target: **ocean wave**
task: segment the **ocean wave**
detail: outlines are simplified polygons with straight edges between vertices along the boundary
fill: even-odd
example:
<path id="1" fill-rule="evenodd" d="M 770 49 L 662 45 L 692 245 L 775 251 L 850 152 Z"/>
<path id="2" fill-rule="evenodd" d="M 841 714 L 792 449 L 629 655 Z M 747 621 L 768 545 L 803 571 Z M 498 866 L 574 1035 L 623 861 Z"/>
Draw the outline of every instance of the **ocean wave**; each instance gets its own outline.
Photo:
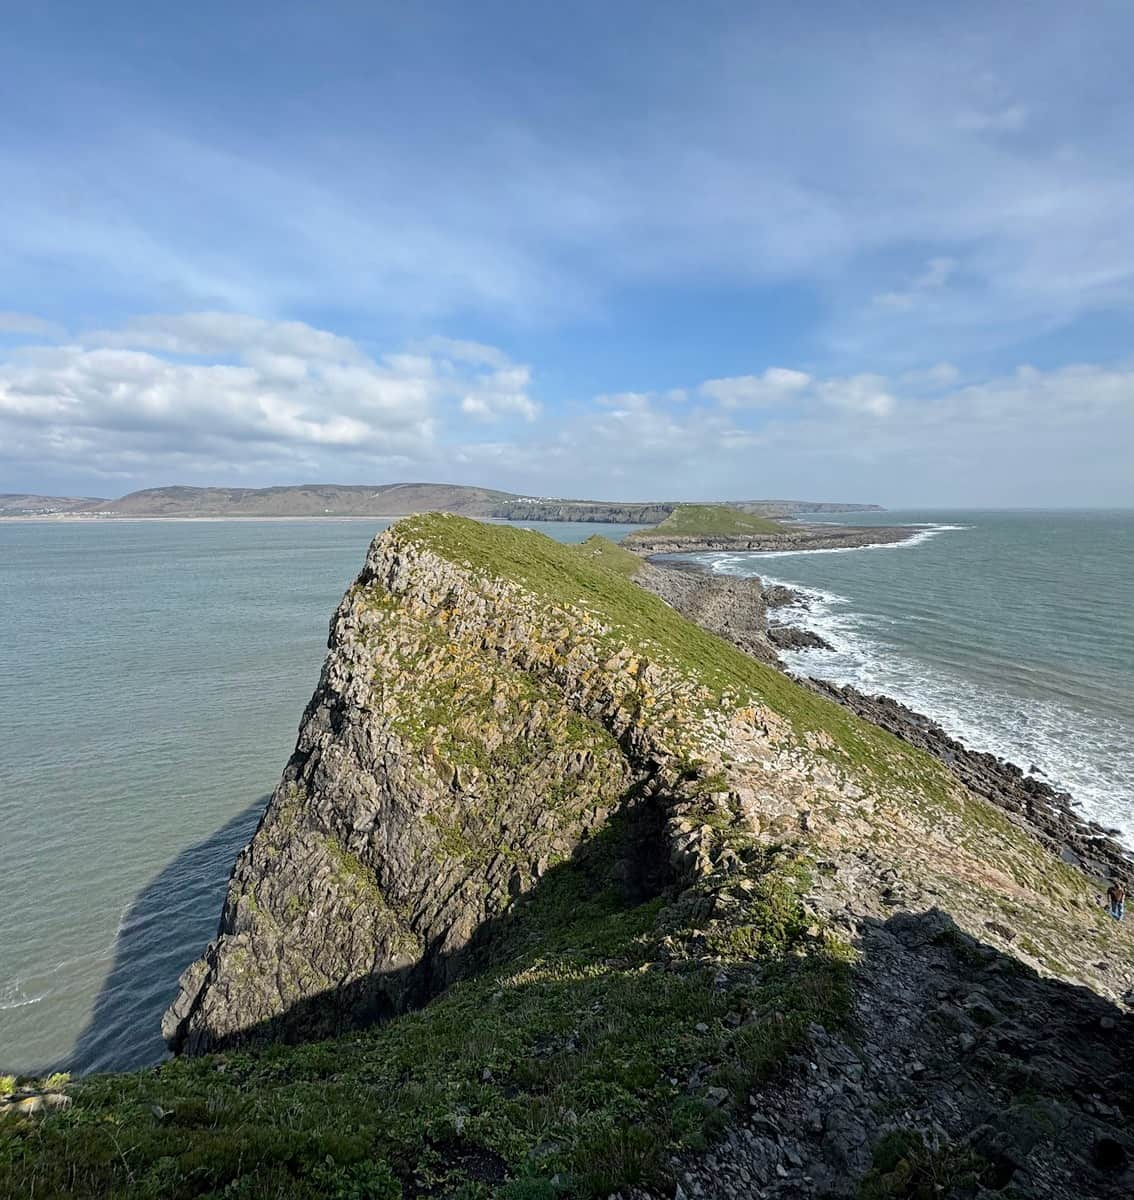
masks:
<path id="1" fill-rule="evenodd" d="M 914 548 L 943 533 L 966 530 L 973 527 L 964 525 L 929 523 L 919 523 L 906 526 L 908 528 L 918 528 L 919 532 L 904 540 L 872 543 L 860 546 L 827 548 L 802 550 L 753 551 L 748 553 L 754 558 L 765 559 L 825 554 L 851 554 L 872 550 L 897 550 Z"/>
<path id="2" fill-rule="evenodd" d="M 1119 803 L 1123 783 L 1134 771 L 1134 763 L 1121 722 L 1079 712 L 1049 700 L 1025 697 L 989 685 L 979 687 L 947 667 L 927 664 L 898 652 L 871 634 L 888 621 L 882 617 L 853 610 L 847 597 L 764 575 L 765 581 L 791 587 L 808 597 L 809 607 L 791 609 L 791 622 L 813 630 L 834 647 L 833 652 L 809 649 L 780 652 L 785 665 L 796 675 L 813 675 L 840 685 L 849 684 L 868 694 L 885 694 L 926 715 L 973 750 L 992 753 L 1026 768 L 1035 767 L 1052 786 L 1070 793 L 1085 816 L 1122 832 L 1126 841 L 1134 841 L 1134 821 L 1128 808 Z"/>
<path id="3" fill-rule="evenodd" d="M 23 990 L 19 979 L 11 983 L 0 987 L 0 1011 L 22 1008 L 39 1003 L 45 998 L 46 993 L 29 997 Z"/>

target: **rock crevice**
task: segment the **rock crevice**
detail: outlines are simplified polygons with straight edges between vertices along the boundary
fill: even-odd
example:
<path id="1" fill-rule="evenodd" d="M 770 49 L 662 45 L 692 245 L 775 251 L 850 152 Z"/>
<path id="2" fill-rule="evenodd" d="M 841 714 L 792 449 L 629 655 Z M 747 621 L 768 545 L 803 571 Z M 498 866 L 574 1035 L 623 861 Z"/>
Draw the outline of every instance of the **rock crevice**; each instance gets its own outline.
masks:
<path id="1" fill-rule="evenodd" d="M 302 720 L 297 747 L 254 837 L 235 865 L 216 940 L 184 974 L 162 1029 L 172 1049 L 192 1054 L 248 1040 L 304 1038 L 332 1034 L 418 1005 L 459 977 L 473 936 L 636 794 L 679 799 L 684 785 L 679 747 L 662 733 L 679 725 L 683 687 L 622 647 L 606 645 L 600 622 L 536 603 L 525 589 L 477 575 L 400 538 L 396 529 L 376 539 L 361 574 L 334 615 L 322 678 Z"/>

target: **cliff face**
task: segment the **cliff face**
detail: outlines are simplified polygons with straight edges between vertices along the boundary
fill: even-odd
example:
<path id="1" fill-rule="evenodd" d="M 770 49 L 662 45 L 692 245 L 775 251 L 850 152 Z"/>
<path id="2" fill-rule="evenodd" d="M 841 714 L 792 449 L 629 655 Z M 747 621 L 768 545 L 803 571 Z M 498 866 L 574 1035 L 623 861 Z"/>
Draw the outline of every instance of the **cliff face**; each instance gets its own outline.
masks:
<path id="1" fill-rule="evenodd" d="M 379 537 L 332 623 L 329 656 L 283 779 L 233 875 L 218 938 L 186 973 L 164 1028 L 183 1056 L 157 1070 L 25 1089 L 0 1102 L 0 1195 L 328 1197 L 671 1200 L 676 1195 L 807 1200 L 913 1196 L 1126 1200 L 1134 1191 L 1134 1090 L 1130 1088 L 1134 939 L 1098 907 L 1092 886 L 1012 818 L 963 787 L 940 763 L 694 624 L 639 585 L 635 561 L 612 546 L 563 547 L 537 534 L 436 515 L 403 521 Z M 759 632 L 763 610 L 752 586 L 687 595 L 671 577 L 659 590 L 741 645 Z"/>
<path id="2" fill-rule="evenodd" d="M 1024 899 L 1020 883 L 1042 874 L 1039 848 L 961 789 L 944 771 L 731 650 L 748 673 L 732 674 L 722 646 L 666 610 L 668 642 L 643 592 L 589 564 L 537 535 L 435 515 L 400 523 L 375 540 L 361 574 L 335 614 L 323 677 L 303 719 L 297 747 L 254 839 L 237 862 L 216 942 L 186 973 L 163 1026 L 171 1046 L 193 1053 L 243 1040 L 324 1035 L 417 1005 L 461 975 L 473 938 L 621 806 L 652 805 L 655 826 L 680 819 L 690 795 L 708 777 L 724 811 L 754 836 L 804 826 L 817 848 L 844 855 L 865 838 L 920 895 L 941 893 L 947 881 L 955 913 L 983 928 L 987 912 Z M 1079 960 L 1063 911 L 1026 940 L 1037 962 L 1061 959 L 1114 995 L 1122 980 Z M 858 853 L 854 889 L 860 905 L 872 896 L 883 912 L 892 889 Z M 682 860 L 672 839 L 659 852 Z M 1076 884 L 1063 877 L 1069 901 Z"/>
<path id="3" fill-rule="evenodd" d="M 689 746 L 693 730 L 677 731 L 692 686 L 637 658 L 587 612 L 546 603 L 532 591 L 444 558 L 413 537 L 413 524 L 394 528 L 375 540 L 361 574 L 333 617 L 328 660 L 302 723 L 295 753 L 253 839 L 236 864 L 216 943 L 185 974 L 162 1028 L 172 1047 L 194 1053 L 238 1040 L 323 1035 L 418 1004 L 459 976 L 470 938 L 624 803 L 660 792 L 679 795 L 679 748 Z"/>

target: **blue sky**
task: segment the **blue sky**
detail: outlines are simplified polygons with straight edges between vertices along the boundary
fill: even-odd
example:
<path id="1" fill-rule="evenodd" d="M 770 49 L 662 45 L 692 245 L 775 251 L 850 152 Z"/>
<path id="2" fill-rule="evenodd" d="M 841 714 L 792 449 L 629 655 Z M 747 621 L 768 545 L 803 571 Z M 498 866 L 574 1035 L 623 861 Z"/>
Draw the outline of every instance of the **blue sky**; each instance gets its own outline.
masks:
<path id="1" fill-rule="evenodd" d="M 408 478 L 476 482 L 534 493 L 634 497 L 801 497 L 934 505 L 1134 504 L 1134 84 L 1125 53 L 1134 37 L 1134 10 L 1124 3 L 754 4 L 83 4 L 51 1 L 6 10 L 0 74 L 0 490 L 108 494 L 164 483 L 384 482 Z"/>

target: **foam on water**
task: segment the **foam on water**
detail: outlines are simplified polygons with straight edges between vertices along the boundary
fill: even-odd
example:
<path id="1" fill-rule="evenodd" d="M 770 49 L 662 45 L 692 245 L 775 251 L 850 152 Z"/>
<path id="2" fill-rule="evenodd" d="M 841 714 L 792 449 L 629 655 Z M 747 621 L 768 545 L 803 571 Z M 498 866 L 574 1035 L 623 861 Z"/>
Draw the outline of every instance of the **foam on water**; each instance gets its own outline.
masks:
<path id="1" fill-rule="evenodd" d="M 696 556 L 699 560 L 710 563 L 714 573 L 731 573 L 736 566 L 750 560 L 755 553 L 761 560 L 789 557 L 793 558 L 803 555 L 836 555 L 857 554 L 862 551 L 873 550 L 895 550 L 915 548 L 941 533 L 966 530 L 970 526 L 940 523 L 912 523 L 909 528 L 918 528 L 918 532 L 900 541 L 882 541 L 860 546 L 832 547 L 808 550 L 783 550 L 734 553 L 724 551 L 706 552 Z"/>
<path id="2" fill-rule="evenodd" d="M 1134 828 L 1129 809 L 1115 800 L 1128 765 L 1120 751 L 1125 737 L 1118 721 L 1101 721 L 1097 716 L 1086 720 L 1060 704 L 1022 698 L 1006 691 L 985 687 L 975 690 L 964 678 L 939 666 L 928 671 L 924 664 L 894 653 L 871 634 L 872 629 L 893 620 L 852 611 L 848 599 L 833 593 L 807 590 L 809 609 L 791 609 L 791 622 L 813 630 L 836 648 L 834 652 L 810 649 L 781 652 L 784 662 L 794 673 L 851 685 L 868 694 L 886 694 L 931 718 L 972 749 L 989 752 L 1028 768 L 1035 765 L 1053 786 L 1070 792 L 1085 814 L 1132 837 Z M 769 582 L 789 583 L 765 575 Z"/>
<path id="3" fill-rule="evenodd" d="M 868 599 L 858 598 L 799 579 L 809 571 L 793 571 L 778 562 L 775 575 L 763 569 L 763 559 L 806 561 L 820 555 L 858 555 L 864 550 L 916 548 L 944 533 L 962 533 L 973 526 L 933 521 L 908 541 L 857 548 L 753 554 L 715 553 L 696 556 L 717 574 L 759 574 L 765 581 L 791 587 L 807 596 L 808 608 L 790 608 L 772 618 L 811 629 L 835 648 L 833 652 L 811 649 L 784 651 L 780 655 L 792 673 L 850 685 L 868 694 L 886 694 L 929 717 L 972 749 L 989 752 L 1028 768 L 1034 765 L 1054 787 L 1070 792 L 1082 815 L 1121 832 L 1128 843 L 1134 843 L 1134 813 L 1129 800 L 1129 780 L 1134 777 L 1134 751 L 1125 712 L 1108 712 L 1101 703 L 1088 711 L 1068 701 L 1092 690 L 1087 680 L 1066 681 L 1050 669 L 1021 659 L 1000 663 L 989 653 L 990 666 L 978 681 L 963 671 L 965 652 L 981 655 L 981 645 L 966 646 L 951 657 L 916 632 L 940 624 L 940 616 L 910 611 L 912 600 L 898 616 L 870 609 Z M 998 609 L 987 615 L 988 630 L 1012 621 L 1035 637 L 1052 635 L 1038 620 L 1034 632 L 1015 614 L 1009 579 L 997 599 Z M 904 652 L 896 642 L 912 647 Z"/>
<path id="4" fill-rule="evenodd" d="M 29 996 L 22 990 L 21 980 L 17 979 L 0 987 L 0 1011 L 4 1011 L 31 1006 L 40 1002 L 44 999 L 44 995 Z"/>

